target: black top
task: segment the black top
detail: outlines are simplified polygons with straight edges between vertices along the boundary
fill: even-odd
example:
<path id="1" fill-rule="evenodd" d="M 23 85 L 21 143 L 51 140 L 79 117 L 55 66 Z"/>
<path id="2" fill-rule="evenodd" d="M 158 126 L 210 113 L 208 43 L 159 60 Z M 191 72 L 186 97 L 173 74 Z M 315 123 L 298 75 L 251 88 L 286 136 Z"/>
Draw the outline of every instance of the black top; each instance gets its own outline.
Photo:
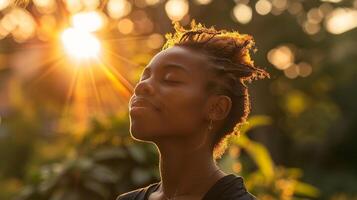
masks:
<path id="1" fill-rule="evenodd" d="M 246 190 L 242 177 L 230 174 L 223 177 L 216 182 L 208 191 L 204 196 L 202 200 L 258 200 Z M 116 200 L 148 200 L 149 195 L 157 190 L 160 186 L 160 182 L 149 185 L 149 186 L 142 188 L 129 192 L 123 194 L 118 196 Z"/>

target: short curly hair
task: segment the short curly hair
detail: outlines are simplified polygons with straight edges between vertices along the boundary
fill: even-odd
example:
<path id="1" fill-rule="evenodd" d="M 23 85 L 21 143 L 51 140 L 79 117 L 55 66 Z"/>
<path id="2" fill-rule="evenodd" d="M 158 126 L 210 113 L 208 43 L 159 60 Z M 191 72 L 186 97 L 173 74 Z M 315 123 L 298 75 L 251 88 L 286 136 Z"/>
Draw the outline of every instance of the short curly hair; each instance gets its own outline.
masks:
<path id="1" fill-rule="evenodd" d="M 182 27 L 178 22 L 173 22 L 175 31 L 174 34 L 169 33 L 165 36 L 167 40 L 163 47 L 163 50 L 174 46 L 182 46 L 202 52 L 206 55 L 213 65 L 212 70 L 217 79 L 207 82 L 207 92 L 226 95 L 232 99 L 232 107 L 222 127 L 215 134 L 212 145 L 213 156 L 215 160 L 221 157 L 225 151 L 227 146 L 227 138 L 233 134 L 238 135 L 240 125 L 246 122 L 251 109 L 250 101 L 248 92 L 248 88 L 245 83 L 246 81 L 250 82 L 254 79 L 262 79 L 266 77 L 270 78 L 270 74 L 263 69 L 256 67 L 251 59 L 250 54 L 251 50 L 256 50 L 254 47 L 255 44 L 252 36 L 245 34 L 241 34 L 236 31 L 217 30 L 213 27 L 207 28 L 201 24 L 197 24 L 194 20 L 191 23 L 191 28 L 187 30 Z"/>

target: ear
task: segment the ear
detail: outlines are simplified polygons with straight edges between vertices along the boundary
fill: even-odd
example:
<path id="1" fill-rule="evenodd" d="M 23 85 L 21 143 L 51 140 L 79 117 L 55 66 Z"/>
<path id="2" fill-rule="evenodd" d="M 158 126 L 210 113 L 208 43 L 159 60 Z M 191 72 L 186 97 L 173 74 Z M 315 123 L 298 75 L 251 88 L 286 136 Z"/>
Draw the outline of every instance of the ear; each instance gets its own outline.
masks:
<path id="1" fill-rule="evenodd" d="M 222 120 L 226 118 L 231 110 L 232 104 L 231 98 L 225 95 L 213 95 L 215 96 L 211 96 L 208 102 L 208 118 L 213 120 L 216 121 Z"/>

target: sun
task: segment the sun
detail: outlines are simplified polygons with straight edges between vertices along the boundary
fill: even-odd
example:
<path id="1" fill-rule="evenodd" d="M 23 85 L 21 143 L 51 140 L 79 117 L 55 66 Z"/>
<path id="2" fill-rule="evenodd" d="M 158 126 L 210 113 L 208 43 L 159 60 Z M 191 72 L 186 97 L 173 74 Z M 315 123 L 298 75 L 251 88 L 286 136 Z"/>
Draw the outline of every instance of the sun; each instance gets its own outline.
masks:
<path id="1" fill-rule="evenodd" d="M 101 45 L 99 40 L 91 33 L 80 29 L 74 28 L 69 28 L 65 30 L 64 30 L 62 34 L 61 35 L 61 39 L 64 46 L 64 47 L 69 55 L 79 59 L 91 58 L 95 57 L 99 55 L 101 49 Z"/>

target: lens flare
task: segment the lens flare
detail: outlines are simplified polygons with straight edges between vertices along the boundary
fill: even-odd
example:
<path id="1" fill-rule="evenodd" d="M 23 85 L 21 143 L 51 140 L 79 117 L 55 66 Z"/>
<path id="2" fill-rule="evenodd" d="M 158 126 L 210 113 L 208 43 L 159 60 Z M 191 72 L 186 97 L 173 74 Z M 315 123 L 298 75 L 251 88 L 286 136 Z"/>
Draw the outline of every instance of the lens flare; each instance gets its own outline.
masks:
<path id="1" fill-rule="evenodd" d="M 69 55 L 73 56 L 76 58 L 87 58 L 96 57 L 99 53 L 101 49 L 101 45 L 98 39 L 92 34 L 88 32 L 74 28 L 68 28 L 62 33 L 61 37 L 63 44 Z"/>
<path id="2" fill-rule="evenodd" d="M 98 12 L 92 11 L 90 12 L 83 12 L 73 15 L 72 20 L 73 27 L 78 29 L 82 29 L 83 31 L 92 32 L 96 31 L 102 28 L 103 27 L 104 19 L 104 17 Z"/>

